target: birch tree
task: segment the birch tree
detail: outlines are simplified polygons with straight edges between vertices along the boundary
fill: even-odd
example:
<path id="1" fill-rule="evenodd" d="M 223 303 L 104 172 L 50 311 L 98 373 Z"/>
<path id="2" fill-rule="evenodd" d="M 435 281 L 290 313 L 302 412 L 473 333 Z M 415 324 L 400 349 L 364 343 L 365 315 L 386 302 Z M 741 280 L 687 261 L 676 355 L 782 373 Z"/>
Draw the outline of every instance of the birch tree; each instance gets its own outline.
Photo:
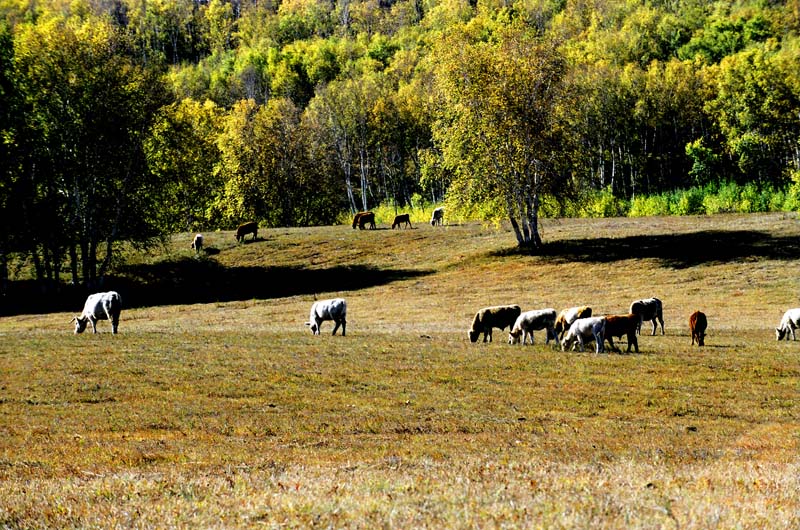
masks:
<path id="1" fill-rule="evenodd" d="M 502 28 L 490 39 L 475 41 L 463 35 L 454 35 L 444 38 L 439 47 L 442 60 L 435 66 L 442 106 L 434 127 L 434 138 L 442 151 L 445 163 L 455 176 L 447 197 L 460 203 L 476 203 L 491 201 L 501 204 L 514 231 L 519 247 L 540 247 L 539 214 L 542 198 L 546 195 L 557 196 L 565 192 L 569 183 L 564 162 L 568 139 L 557 120 L 557 109 L 564 95 L 565 64 L 552 45 L 522 30 Z"/>

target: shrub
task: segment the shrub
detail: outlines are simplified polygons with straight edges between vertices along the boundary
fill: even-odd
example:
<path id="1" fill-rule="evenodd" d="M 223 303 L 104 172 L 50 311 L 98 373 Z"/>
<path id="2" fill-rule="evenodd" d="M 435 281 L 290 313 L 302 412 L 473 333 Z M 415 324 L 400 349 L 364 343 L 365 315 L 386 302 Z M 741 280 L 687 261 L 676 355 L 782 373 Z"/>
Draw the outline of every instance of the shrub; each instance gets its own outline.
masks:
<path id="1" fill-rule="evenodd" d="M 677 199 L 670 205 L 670 210 L 673 215 L 696 215 L 705 213 L 705 209 L 703 204 L 703 200 L 706 192 L 702 188 L 694 187 L 687 190 L 676 192 Z"/>
<path id="2" fill-rule="evenodd" d="M 587 206 L 583 211 L 584 215 L 590 217 L 613 217 L 626 216 L 629 209 L 629 204 L 625 199 L 619 198 L 614 195 L 610 187 L 607 187 L 591 196 Z"/>
<path id="3" fill-rule="evenodd" d="M 665 195 L 652 195 L 650 196 L 641 196 L 633 198 L 631 202 L 630 210 L 628 215 L 632 217 L 654 216 L 661 215 L 670 215 L 669 201 Z"/>

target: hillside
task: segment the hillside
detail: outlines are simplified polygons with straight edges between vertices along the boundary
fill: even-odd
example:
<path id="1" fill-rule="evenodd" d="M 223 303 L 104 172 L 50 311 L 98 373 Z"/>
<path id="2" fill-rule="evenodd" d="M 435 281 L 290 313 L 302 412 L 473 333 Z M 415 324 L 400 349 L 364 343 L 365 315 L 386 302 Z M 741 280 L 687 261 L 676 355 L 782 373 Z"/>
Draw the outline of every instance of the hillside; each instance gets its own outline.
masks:
<path id="1" fill-rule="evenodd" d="M 785 307 L 797 304 L 796 281 L 790 270 L 799 253 L 800 224 L 794 214 L 691 216 L 690 217 L 544 220 L 543 231 L 546 244 L 541 256 L 517 252 L 509 229 L 489 227 L 476 223 L 436 228 L 421 224 L 411 230 L 358 231 L 347 226 L 260 230 L 258 241 L 237 244 L 231 231 L 205 233 L 208 255 L 197 260 L 189 248 L 190 234 L 175 235 L 169 248 L 146 254 L 132 253 L 107 286 L 120 291 L 132 314 L 175 311 L 169 318 L 181 319 L 182 310 L 148 307 L 181 304 L 215 304 L 222 308 L 255 306 L 276 316 L 268 325 L 257 312 L 224 321 L 280 329 L 299 329 L 313 298 L 344 294 L 350 300 L 352 333 L 406 329 L 422 333 L 463 331 L 478 307 L 515 302 L 526 308 L 563 307 L 587 303 L 600 312 L 625 312 L 633 299 L 656 295 L 664 301 L 665 316 L 674 332 L 685 327 L 689 312 L 701 307 L 718 327 L 769 329 Z M 75 311 L 80 310 L 81 298 L 72 302 Z M 144 327 L 164 325 L 157 320 Z"/>

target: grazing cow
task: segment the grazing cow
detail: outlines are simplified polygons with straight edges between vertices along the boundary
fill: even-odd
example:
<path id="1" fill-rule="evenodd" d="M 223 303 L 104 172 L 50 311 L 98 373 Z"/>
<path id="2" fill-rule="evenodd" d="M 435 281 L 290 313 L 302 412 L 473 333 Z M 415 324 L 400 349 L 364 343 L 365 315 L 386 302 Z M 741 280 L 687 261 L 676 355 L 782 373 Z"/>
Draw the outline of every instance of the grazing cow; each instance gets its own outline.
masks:
<path id="1" fill-rule="evenodd" d="M 606 317 L 589 317 L 575 320 L 570 327 L 561 343 L 562 351 L 566 351 L 576 343 L 579 347 L 581 352 L 584 352 L 584 343 L 594 340 L 596 344 L 596 353 L 600 353 L 604 352 L 604 345 Z"/>
<path id="2" fill-rule="evenodd" d="M 249 234 L 253 234 L 253 241 L 255 241 L 257 237 L 258 226 L 256 222 L 249 222 L 240 225 L 236 231 L 236 238 L 237 242 L 244 242 L 245 236 Z"/>
<path id="3" fill-rule="evenodd" d="M 196 254 L 202 251 L 203 247 L 203 238 L 202 234 L 196 234 L 193 239 L 193 240 L 191 244 L 191 248 L 195 250 Z"/>
<path id="4" fill-rule="evenodd" d="M 503 306 L 494 306 L 481 309 L 477 312 L 473 320 L 472 325 L 468 333 L 469 338 L 472 343 L 477 342 L 480 333 L 483 333 L 483 342 L 492 341 L 492 328 L 504 329 L 505 327 L 512 328 L 521 313 L 521 308 L 517 305 L 505 305 Z"/>
<path id="5" fill-rule="evenodd" d="M 376 229 L 374 213 L 370 211 L 365 211 L 363 212 L 359 212 L 354 216 L 352 228 L 355 229 L 357 225 L 361 230 L 365 229 L 365 228 L 368 223 L 370 229 Z"/>
<path id="6" fill-rule="evenodd" d="M 692 340 L 692 346 L 697 339 L 698 346 L 704 346 L 705 332 L 707 328 L 707 319 L 705 314 L 699 311 L 696 311 L 689 316 L 689 324 Z"/>
<path id="7" fill-rule="evenodd" d="M 431 220 L 430 222 L 431 226 L 443 225 L 444 207 L 438 207 L 433 210 Z"/>
<path id="8" fill-rule="evenodd" d="M 558 336 L 558 340 L 560 341 L 573 322 L 579 318 L 587 318 L 592 315 L 592 311 L 591 307 L 585 306 L 579 306 L 562 310 L 557 317 L 555 325 L 555 332 Z"/>
<path id="9" fill-rule="evenodd" d="M 392 230 L 396 227 L 400 227 L 401 224 L 405 223 L 405 227 L 413 228 L 410 222 L 410 217 L 408 213 L 402 214 L 396 216 L 394 220 L 392 226 Z"/>
<path id="10" fill-rule="evenodd" d="M 113 335 L 117 333 L 122 304 L 120 295 L 114 291 L 90 294 L 85 303 L 82 314 L 73 318 L 70 322 L 75 322 L 75 334 L 81 334 L 86 328 L 87 323 L 91 324 L 93 333 L 97 333 L 96 324 L 98 320 L 108 320 L 111 322 Z"/>
<path id="11" fill-rule="evenodd" d="M 628 344 L 626 353 L 630 353 L 632 347 L 635 348 L 635 352 L 639 354 L 638 341 L 636 335 L 637 328 L 640 322 L 639 316 L 631 313 L 625 315 L 606 315 L 605 338 L 609 344 L 611 350 L 617 352 L 621 353 L 621 350 L 614 345 L 613 340 L 614 337 L 621 337 L 626 334 Z"/>
<path id="12" fill-rule="evenodd" d="M 792 340 L 796 340 L 795 331 L 800 325 L 800 308 L 794 308 L 786 311 L 783 316 L 779 325 L 776 329 L 776 339 L 779 341 L 785 338 L 788 340 L 790 335 Z"/>
<path id="13" fill-rule="evenodd" d="M 313 335 L 319 335 L 322 321 L 334 320 L 335 324 L 332 335 L 335 335 L 340 325 L 342 329 L 342 336 L 346 336 L 346 310 L 347 312 L 346 301 L 342 298 L 336 298 L 325 300 L 315 301 L 312 305 L 310 312 L 309 321 L 304 324 L 309 327 Z"/>
<path id="14" fill-rule="evenodd" d="M 651 333 L 655 336 L 657 327 L 656 321 L 660 322 L 662 335 L 665 335 L 662 306 L 662 302 L 657 298 L 649 298 L 635 301 L 630 305 L 629 313 L 637 314 L 640 318 L 640 323 L 636 330 L 641 334 L 641 326 L 644 321 L 652 321 L 653 328 Z"/>
<path id="15" fill-rule="evenodd" d="M 546 329 L 546 340 L 545 344 L 549 344 L 551 337 L 555 339 L 555 332 L 554 330 L 556 315 L 555 309 L 550 308 L 541 310 L 533 310 L 522 313 L 517 319 L 513 327 L 509 333 L 509 344 L 514 344 L 520 342 L 520 336 L 522 336 L 521 344 L 524 345 L 528 336 L 530 337 L 530 344 L 533 345 L 534 341 L 533 330 Z"/>

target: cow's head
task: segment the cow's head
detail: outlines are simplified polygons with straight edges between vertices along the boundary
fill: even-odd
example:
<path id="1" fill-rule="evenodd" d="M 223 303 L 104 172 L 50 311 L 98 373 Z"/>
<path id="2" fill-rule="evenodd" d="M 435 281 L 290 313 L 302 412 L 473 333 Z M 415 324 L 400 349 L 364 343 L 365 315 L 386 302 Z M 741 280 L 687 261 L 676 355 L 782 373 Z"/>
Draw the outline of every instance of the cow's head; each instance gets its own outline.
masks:
<path id="1" fill-rule="evenodd" d="M 309 327 L 313 335 L 318 335 L 319 333 L 319 326 L 314 322 L 305 322 L 304 325 Z"/>
<path id="2" fill-rule="evenodd" d="M 77 316 L 70 321 L 70 323 L 75 322 L 75 328 L 74 333 L 79 334 L 85 331 L 87 323 L 88 323 L 88 319 Z"/>
<path id="3" fill-rule="evenodd" d="M 522 334 L 522 330 L 513 330 L 509 332 L 508 344 L 515 344 L 519 342 L 520 335 Z"/>
<path id="4" fill-rule="evenodd" d="M 468 333 L 469 338 L 470 342 L 474 343 L 477 342 L 480 332 L 475 330 L 469 330 Z"/>
<path id="5" fill-rule="evenodd" d="M 780 341 L 781 340 L 787 335 L 787 331 L 783 328 L 776 328 L 776 340 Z"/>

